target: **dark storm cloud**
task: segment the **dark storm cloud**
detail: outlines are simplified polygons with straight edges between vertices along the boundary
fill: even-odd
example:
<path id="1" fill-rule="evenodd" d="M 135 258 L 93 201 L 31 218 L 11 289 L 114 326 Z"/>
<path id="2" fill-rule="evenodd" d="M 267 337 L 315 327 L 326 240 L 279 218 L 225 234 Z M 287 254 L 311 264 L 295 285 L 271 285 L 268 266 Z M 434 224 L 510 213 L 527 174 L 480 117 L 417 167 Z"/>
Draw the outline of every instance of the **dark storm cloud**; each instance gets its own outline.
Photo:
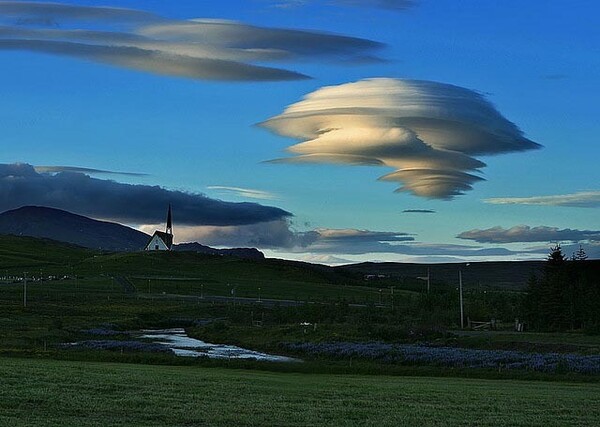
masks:
<path id="1" fill-rule="evenodd" d="M 282 219 L 290 217 L 290 213 L 278 208 L 252 203 L 233 203 L 209 198 L 201 194 L 170 190 L 157 186 L 126 184 L 108 180 L 97 179 L 81 173 L 65 172 L 54 174 L 36 172 L 33 166 L 26 164 L 0 164 L 0 210 L 7 210 L 29 205 L 39 205 L 57 208 L 92 217 L 136 224 L 160 223 L 164 220 L 165 207 L 170 203 L 174 206 L 177 223 L 189 225 L 209 225 L 222 226 L 251 224 Z"/>
<path id="2" fill-rule="evenodd" d="M 77 58 L 151 73 L 203 80 L 263 81 L 299 80 L 309 78 L 302 73 L 258 64 L 264 62 L 319 59 L 349 64 L 381 60 L 373 53 L 384 46 L 380 43 L 360 38 L 319 32 L 254 26 L 238 22 L 209 19 L 175 20 L 136 10 L 103 7 L 77 6 L 55 3 L 19 2 L 0 2 L 0 44 L 0 50 L 22 50 Z M 40 25 L 53 28 L 39 28 Z"/>
<path id="3" fill-rule="evenodd" d="M 509 243 L 532 242 L 588 241 L 600 241 L 600 231 L 594 230 L 560 229 L 556 227 L 550 227 L 544 226 L 532 227 L 525 225 L 520 225 L 511 228 L 505 229 L 499 226 L 481 230 L 479 229 L 471 230 L 460 233 L 457 237 L 463 239 L 473 240 L 482 243 Z"/>

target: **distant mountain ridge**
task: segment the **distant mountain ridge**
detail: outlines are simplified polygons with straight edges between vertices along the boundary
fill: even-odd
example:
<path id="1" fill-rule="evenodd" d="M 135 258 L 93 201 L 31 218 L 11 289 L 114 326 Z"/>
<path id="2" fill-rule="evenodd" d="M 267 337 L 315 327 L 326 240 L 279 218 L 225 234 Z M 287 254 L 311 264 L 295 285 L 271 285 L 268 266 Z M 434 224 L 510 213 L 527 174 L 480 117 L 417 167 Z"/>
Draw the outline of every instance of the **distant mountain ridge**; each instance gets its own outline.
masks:
<path id="1" fill-rule="evenodd" d="M 147 234 L 122 225 L 110 222 L 97 220 L 58 209 L 39 206 L 26 206 L 16 209 L 7 211 L 0 214 L 0 234 L 6 234 L 50 239 L 75 244 L 87 248 L 114 251 L 129 251 L 142 250 L 150 238 Z"/>
<path id="2" fill-rule="evenodd" d="M 255 248 L 240 248 L 218 249 L 203 245 L 196 242 L 190 243 L 182 243 L 174 246 L 174 251 L 188 251 L 206 254 L 218 255 L 233 256 L 240 258 L 251 259 L 264 259 L 265 257 L 262 252 Z"/>
<path id="3" fill-rule="evenodd" d="M 142 251 L 151 237 L 145 233 L 123 225 L 111 222 L 97 220 L 59 209 L 40 206 L 27 206 L 0 213 L 0 234 L 49 239 L 61 242 L 74 244 L 86 248 L 110 251 Z M 197 243 L 186 243 L 179 245 L 175 245 L 173 250 L 182 251 L 191 251 L 204 254 L 236 256 L 240 258 L 257 259 L 263 259 L 265 254 L 254 248 L 216 249 Z"/>

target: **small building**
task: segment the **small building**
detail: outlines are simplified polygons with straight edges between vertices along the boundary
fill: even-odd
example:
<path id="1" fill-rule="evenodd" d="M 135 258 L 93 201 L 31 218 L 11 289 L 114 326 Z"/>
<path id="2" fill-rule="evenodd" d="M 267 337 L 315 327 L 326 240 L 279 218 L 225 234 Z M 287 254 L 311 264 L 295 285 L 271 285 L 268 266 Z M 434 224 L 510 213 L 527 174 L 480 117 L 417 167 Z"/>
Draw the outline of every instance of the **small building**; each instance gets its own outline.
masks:
<path id="1" fill-rule="evenodd" d="M 171 251 L 173 246 L 173 238 L 172 215 L 172 211 L 171 206 L 169 203 L 167 218 L 166 228 L 165 232 L 159 231 L 155 231 L 150 240 L 146 246 L 144 250 L 147 251 Z"/>

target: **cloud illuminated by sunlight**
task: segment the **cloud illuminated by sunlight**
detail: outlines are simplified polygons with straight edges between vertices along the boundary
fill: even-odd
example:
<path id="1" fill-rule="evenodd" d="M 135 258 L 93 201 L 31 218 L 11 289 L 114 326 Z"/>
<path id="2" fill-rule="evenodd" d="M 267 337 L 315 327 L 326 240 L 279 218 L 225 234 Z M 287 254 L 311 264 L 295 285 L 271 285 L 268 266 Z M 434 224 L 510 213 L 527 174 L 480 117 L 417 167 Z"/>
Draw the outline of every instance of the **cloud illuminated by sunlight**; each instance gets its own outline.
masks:
<path id="1" fill-rule="evenodd" d="M 232 193 L 242 197 L 250 198 L 255 199 L 272 200 L 277 198 L 275 195 L 269 192 L 261 190 L 251 189 L 238 187 L 224 186 L 213 185 L 205 187 L 210 190 L 215 190 L 227 193 Z"/>
<path id="2" fill-rule="evenodd" d="M 28 51 L 77 58 L 157 74 L 205 80 L 248 81 L 276 81 L 305 79 L 309 77 L 298 72 L 262 64 L 297 59 L 357 63 L 363 62 L 367 58 L 376 58 L 373 53 L 383 47 L 381 43 L 359 38 L 320 32 L 260 27 L 233 21 L 209 19 L 171 19 L 141 10 L 95 6 L 81 6 L 58 3 L 22 2 L 0 2 L 0 50 Z"/>
<path id="3" fill-rule="evenodd" d="M 504 118 L 482 94 L 468 89 L 438 82 L 384 78 L 378 78 L 322 88 L 308 95 L 301 101 L 287 107 L 283 113 L 264 122 L 262 126 L 276 133 L 302 141 L 287 149 L 295 156 L 274 160 L 280 163 L 322 163 L 371 166 L 375 164 L 397 169 L 379 179 L 403 184 L 398 190 L 429 198 L 449 199 L 471 189 L 475 182 L 483 180 L 478 171 L 486 165 L 475 157 L 535 149 L 541 146 L 525 137 L 516 125 Z"/>

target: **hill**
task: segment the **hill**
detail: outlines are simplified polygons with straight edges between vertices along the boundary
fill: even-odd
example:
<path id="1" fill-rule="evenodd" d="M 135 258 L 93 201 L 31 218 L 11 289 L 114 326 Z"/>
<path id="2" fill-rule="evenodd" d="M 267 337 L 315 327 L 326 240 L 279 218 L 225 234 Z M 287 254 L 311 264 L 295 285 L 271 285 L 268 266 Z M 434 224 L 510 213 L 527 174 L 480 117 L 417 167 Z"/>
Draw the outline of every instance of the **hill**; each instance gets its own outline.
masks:
<path id="1" fill-rule="evenodd" d="M 69 273 L 72 265 L 80 275 L 100 272 L 123 275 L 142 276 L 148 275 L 204 277 L 219 281 L 232 281 L 241 278 L 248 281 L 270 281 L 282 279 L 300 282 L 314 282 L 380 288 L 397 287 L 395 289 L 422 290 L 425 282 L 417 278 L 426 276 L 429 269 L 432 284 L 443 284 L 452 285 L 458 283 L 458 270 L 462 269 L 464 286 L 477 287 L 522 290 L 532 274 L 540 274 L 544 261 L 473 262 L 468 265 L 460 264 L 363 263 L 336 267 L 286 260 L 266 258 L 257 249 L 216 249 L 198 244 L 183 244 L 176 247 L 176 251 L 168 253 L 154 253 L 130 251 L 108 253 L 45 239 L 40 239 L 8 235 L 0 238 L 0 269 L 20 272 L 25 267 L 32 269 L 38 267 L 57 273 Z M 595 268 L 600 266 L 600 261 L 589 261 Z"/>
<path id="2" fill-rule="evenodd" d="M 211 255 L 231 256 L 248 259 L 264 259 L 265 257 L 262 252 L 255 248 L 236 248 L 218 249 L 203 245 L 196 242 L 177 244 L 172 248 L 176 251 L 187 251 Z"/>
<path id="3" fill-rule="evenodd" d="M 52 208 L 36 206 L 26 206 L 0 214 L 0 234 L 50 239 L 57 241 L 70 243 L 87 248 L 112 251 L 130 251 L 141 250 L 151 237 L 144 233 L 122 225 L 110 222 L 96 220 L 62 210 Z"/>
<path id="4" fill-rule="evenodd" d="M 44 272 L 55 274 L 69 274 L 73 273 L 81 275 L 110 274 L 134 276 L 145 275 L 184 277 L 209 277 L 214 280 L 233 280 L 237 279 L 267 281 L 286 280 L 308 282 L 335 283 L 347 283 L 347 273 L 335 271 L 332 267 L 277 259 L 243 259 L 239 257 L 223 256 L 219 253 L 207 254 L 195 251 L 151 252 L 108 252 L 90 249 L 63 242 L 22 236 L 4 235 L 0 239 L 0 271 L 20 274 L 25 267 L 32 273 L 43 268 Z M 361 281 L 360 275 L 354 275 Z"/>
<path id="5" fill-rule="evenodd" d="M 119 252 L 142 251 L 151 237 L 147 234 L 123 225 L 106 221 L 100 221 L 59 209 L 37 206 L 27 206 L 0 213 L 0 235 L 6 235 L 23 236 L 53 240 L 72 244 L 91 249 Z M 196 243 L 186 243 L 173 246 L 175 251 L 188 251 L 211 255 L 223 255 L 251 259 L 263 259 L 265 254 L 254 248 L 216 249 Z"/>
<path id="6" fill-rule="evenodd" d="M 545 262 L 541 261 L 503 261 L 501 262 L 472 262 L 468 265 L 455 263 L 435 264 L 389 263 L 364 263 L 335 267 L 339 270 L 356 273 L 366 276 L 374 276 L 371 280 L 406 279 L 413 279 L 427 276 L 429 270 L 431 282 L 436 283 L 458 284 L 458 278 L 459 270 L 462 270 L 463 282 L 466 286 L 483 286 L 487 287 L 521 289 L 525 286 L 532 274 L 539 274 Z"/>

